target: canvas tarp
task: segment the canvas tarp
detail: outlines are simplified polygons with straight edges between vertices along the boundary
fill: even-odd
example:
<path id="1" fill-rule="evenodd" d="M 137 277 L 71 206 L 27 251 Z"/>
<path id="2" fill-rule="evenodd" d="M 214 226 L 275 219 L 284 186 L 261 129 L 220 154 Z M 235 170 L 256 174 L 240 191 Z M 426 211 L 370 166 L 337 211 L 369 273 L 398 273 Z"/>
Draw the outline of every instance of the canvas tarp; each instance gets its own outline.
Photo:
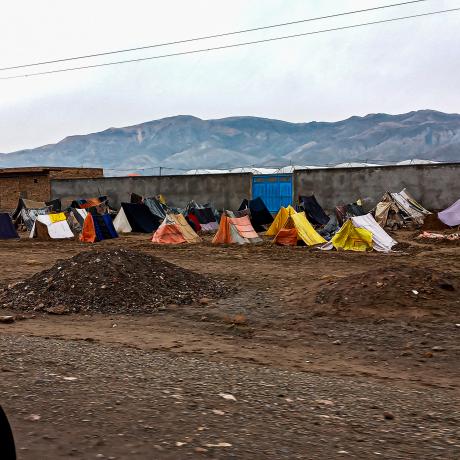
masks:
<path id="1" fill-rule="evenodd" d="M 37 209 L 31 208 L 22 208 L 19 216 L 16 222 L 18 225 L 23 224 L 29 232 L 31 231 L 37 216 L 49 214 L 52 211 L 52 207 L 46 207 Z"/>
<path id="2" fill-rule="evenodd" d="M 239 217 L 236 217 L 235 214 L 230 211 L 225 211 L 222 215 L 218 231 L 212 241 L 213 244 L 240 244 L 257 243 L 262 241 L 253 228 L 248 214 L 243 212 L 239 212 Z"/>
<path id="3" fill-rule="evenodd" d="M 363 229 L 372 234 L 372 248 L 380 252 L 390 252 L 392 248 L 397 242 L 390 237 L 375 220 L 371 214 L 365 214 L 367 215 L 351 217 L 342 227 L 351 225 L 347 222 L 351 222 L 352 226 L 357 229 Z M 321 247 L 321 249 L 328 250 L 335 248 L 332 240 Z M 360 234 L 364 236 L 365 232 Z M 346 228 L 344 233 L 346 236 Z M 338 233 L 339 234 L 341 232 L 342 228 Z"/>
<path id="4" fill-rule="evenodd" d="M 38 215 L 35 221 L 32 229 L 30 233 L 30 238 L 53 239 L 61 239 L 74 238 L 74 235 L 68 224 L 64 213 L 58 213 L 60 214 L 42 215 Z"/>
<path id="5" fill-rule="evenodd" d="M 148 233 L 152 233 L 160 226 L 161 220 L 151 212 L 149 208 L 145 204 L 121 203 L 121 208 L 122 208 L 129 223 L 131 227 L 133 232 Z"/>
<path id="6" fill-rule="evenodd" d="M 460 199 L 453 204 L 448 208 L 443 211 L 438 213 L 438 219 L 445 224 L 451 227 L 456 227 L 454 226 L 460 225 Z"/>
<path id="7" fill-rule="evenodd" d="M 102 196 L 98 197 L 85 199 L 78 199 L 73 201 L 71 205 L 71 207 L 75 208 L 86 209 L 99 206 L 102 204 L 107 204 L 108 198 L 107 200 L 107 196 Z"/>
<path id="8" fill-rule="evenodd" d="M 201 242 L 201 238 L 197 235 L 187 222 L 185 218 L 182 214 L 178 214 L 168 213 L 163 222 L 155 232 L 152 238 L 152 242 L 158 244 L 170 244 L 193 243 Z"/>
<path id="9" fill-rule="evenodd" d="M 80 241 L 85 242 L 97 242 L 102 240 L 115 238 L 119 236 L 118 235 L 113 225 L 112 219 L 109 214 L 99 215 L 95 215 L 88 213 L 85 219 L 83 226 L 82 232 L 80 236 Z"/>
<path id="10" fill-rule="evenodd" d="M 18 234 L 14 226 L 10 216 L 8 213 L 0 213 L 0 239 L 10 239 L 19 238 Z"/>
<path id="11" fill-rule="evenodd" d="M 174 221 L 177 227 L 178 227 L 184 238 L 188 243 L 197 243 L 202 241 L 200 237 L 196 233 L 190 226 L 182 214 L 174 214 L 170 213 L 166 216 L 171 220 Z"/>
<path id="12" fill-rule="evenodd" d="M 114 227 L 118 234 L 119 233 L 128 233 L 132 232 L 132 228 L 127 218 L 124 210 L 122 206 L 119 211 L 113 222 Z"/>
<path id="13" fill-rule="evenodd" d="M 284 227 L 286 222 L 288 219 L 290 214 L 292 214 L 296 212 L 294 208 L 290 205 L 287 207 L 281 207 L 276 216 L 273 222 L 265 234 L 267 236 L 276 236 L 280 230 Z"/>
<path id="14" fill-rule="evenodd" d="M 250 219 L 255 231 L 260 232 L 265 231 L 267 225 L 271 225 L 274 220 L 272 215 L 265 204 L 261 196 L 251 200 L 244 199 L 240 206 L 239 210 L 250 209 Z"/>
<path id="15" fill-rule="evenodd" d="M 175 222 L 167 217 L 165 217 L 164 221 L 156 231 L 153 236 L 151 242 L 157 244 L 183 244 L 187 242 L 182 233 L 178 227 Z"/>
<path id="16" fill-rule="evenodd" d="M 326 225 L 329 221 L 329 216 L 325 212 L 321 206 L 316 199 L 315 194 L 310 196 L 300 196 L 299 201 L 300 205 L 305 212 L 306 216 L 311 223 L 315 225 Z"/>
<path id="17" fill-rule="evenodd" d="M 358 228 L 353 225 L 353 222 L 350 218 L 333 237 L 330 242 L 335 249 L 340 250 L 365 251 L 372 249 L 373 245 L 372 238 L 372 233 L 366 229 L 362 228 Z"/>
<path id="18" fill-rule="evenodd" d="M 285 238 L 285 229 L 295 229 L 297 234 L 297 241 L 302 241 L 309 246 L 325 243 L 327 241 L 320 235 L 319 235 L 308 220 L 304 212 L 288 212 L 288 216 L 284 223 L 283 227 L 278 232 L 273 242 L 280 244 L 281 238 Z"/>
<path id="19" fill-rule="evenodd" d="M 391 251 L 392 247 L 398 243 L 388 235 L 379 225 L 370 213 L 363 216 L 352 217 L 353 225 L 358 228 L 362 228 L 367 230 L 372 233 L 373 248 L 378 251 L 383 252 L 387 252 Z"/>
<path id="20" fill-rule="evenodd" d="M 162 220 L 166 217 L 166 211 L 164 205 L 157 199 L 153 197 L 149 198 L 144 198 L 143 203 L 149 208 L 151 213 L 155 216 Z"/>

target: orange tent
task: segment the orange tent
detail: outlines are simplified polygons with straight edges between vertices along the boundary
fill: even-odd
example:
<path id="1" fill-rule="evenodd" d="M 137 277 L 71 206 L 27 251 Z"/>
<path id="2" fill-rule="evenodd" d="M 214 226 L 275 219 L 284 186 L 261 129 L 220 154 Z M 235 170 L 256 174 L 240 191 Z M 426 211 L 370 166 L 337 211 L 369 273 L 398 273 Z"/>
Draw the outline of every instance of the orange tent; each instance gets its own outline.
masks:
<path id="1" fill-rule="evenodd" d="M 261 240 L 251 224 L 250 219 L 248 215 L 244 215 L 240 217 L 234 217 L 233 213 L 229 211 L 225 211 L 222 215 L 218 231 L 215 236 L 212 242 L 214 244 L 233 244 L 231 243 L 243 244 L 256 242 L 260 242 Z"/>
<path id="2" fill-rule="evenodd" d="M 152 238 L 151 242 L 158 244 L 181 244 L 187 242 L 182 233 L 175 223 L 164 223 L 157 229 Z"/>

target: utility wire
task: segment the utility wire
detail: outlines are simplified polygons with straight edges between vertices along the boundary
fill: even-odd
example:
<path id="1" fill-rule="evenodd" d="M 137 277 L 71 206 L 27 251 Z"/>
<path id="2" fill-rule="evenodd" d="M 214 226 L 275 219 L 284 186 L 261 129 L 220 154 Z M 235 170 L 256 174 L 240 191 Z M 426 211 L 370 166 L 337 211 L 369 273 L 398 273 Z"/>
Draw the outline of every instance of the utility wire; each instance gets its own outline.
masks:
<path id="1" fill-rule="evenodd" d="M 36 76 L 53 74 L 78 70 L 96 68 L 143 61 L 160 59 L 164 58 L 196 54 L 211 51 L 227 49 L 263 43 L 278 41 L 293 38 L 320 34 L 330 32 L 350 29 L 354 28 L 399 21 L 409 19 L 423 17 L 452 12 L 460 11 L 460 7 L 451 9 L 441 10 L 418 14 L 399 17 L 351 25 L 289 35 L 233 44 L 187 51 L 134 59 L 125 60 L 89 65 L 52 70 L 4 77 L 0 77 L 0 80 L 5 80 Z"/>
<path id="2" fill-rule="evenodd" d="M 128 52 L 144 50 L 153 48 L 205 40 L 258 31 L 304 23 L 333 18 L 348 15 L 384 9 L 429 1 L 427 0 L 414 0 L 364 9 L 338 13 L 319 17 L 310 18 L 288 22 L 253 28 L 198 37 L 162 43 L 129 48 L 77 56 L 71 57 L 18 65 L 0 68 L 0 71 L 10 70 L 36 66 L 84 59 L 116 54 Z"/>

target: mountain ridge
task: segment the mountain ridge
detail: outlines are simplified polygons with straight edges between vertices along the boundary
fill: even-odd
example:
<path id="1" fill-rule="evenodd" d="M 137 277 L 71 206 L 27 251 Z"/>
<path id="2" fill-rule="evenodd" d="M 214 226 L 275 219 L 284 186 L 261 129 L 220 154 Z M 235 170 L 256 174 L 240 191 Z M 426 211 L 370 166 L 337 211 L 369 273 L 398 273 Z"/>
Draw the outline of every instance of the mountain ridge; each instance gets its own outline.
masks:
<path id="1" fill-rule="evenodd" d="M 377 113 L 351 117 L 333 122 L 315 121 L 299 123 L 254 116 L 235 116 L 206 120 L 190 115 L 178 115 L 118 128 L 112 127 L 92 133 L 67 136 L 57 143 L 0 155 L 0 167 L 40 166 L 93 166 L 130 171 L 159 167 L 185 169 L 233 168 L 250 165 L 267 166 L 292 164 L 317 165 L 357 161 L 394 162 L 415 158 L 443 161 L 460 161 L 460 115 L 426 109 L 395 115 Z"/>

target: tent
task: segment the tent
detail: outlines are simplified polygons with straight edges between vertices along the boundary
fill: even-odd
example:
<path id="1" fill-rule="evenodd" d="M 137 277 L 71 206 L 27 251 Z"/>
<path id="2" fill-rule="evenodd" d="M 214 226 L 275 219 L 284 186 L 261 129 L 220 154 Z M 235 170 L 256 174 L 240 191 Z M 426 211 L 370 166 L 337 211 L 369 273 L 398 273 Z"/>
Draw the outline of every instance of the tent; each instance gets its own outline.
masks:
<path id="1" fill-rule="evenodd" d="M 246 209 L 250 209 L 250 217 L 251 223 L 254 228 L 257 232 L 261 232 L 266 230 L 265 226 L 273 224 L 273 217 L 261 197 L 256 198 L 251 200 L 244 199 L 241 204 L 239 208 L 240 211 Z"/>
<path id="2" fill-rule="evenodd" d="M 316 199 L 317 198 L 313 195 L 309 196 L 299 196 L 299 202 L 302 210 L 304 210 L 308 220 L 314 225 L 326 225 L 329 221 L 329 216 L 325 212 Z"/>
<path id="3" fill-rule="evenodd" d="M 351 217 L 342 227 L 332 240 L 321 247 L 321 249 L 328 250 L 332 249 L 337 246 L 345 250 L 365 250 L 369 242 L 368 233 L 372 235 L 372 248 L 380 252 L 389 252 L 397 242 L 388 235 L 376 221 L 370 213 L 363 216 L 359 216 Z M 359 230 L 367 230 L 368 234 Z M 353 242 L 353 237 L 356 240 Z"/>
<path id="4" fill-rule="evenodd" d="M 152 242 L 158 244 L 170 244 L 193 243 L 201 242 L 201 238 L 197 235 L 187 222 L 185 218 L 182 214 L 178 214 L 168 213 L 162 223 L 155 232 L 152 238 Z"/>
<path id="5" fill-rule="evenodd" d="M 107 196 L 100 196 L 100 197 L 84 199 L 79 199 L 72 201 L 71 206 L 73 208 L 86 209 L 99 206 L 103 204 L 107 204 L 108 199 Z"/>
<path id="6" fill-rule="evenodd" d="M 12 239 L 19 238 L 18 234 L 14 226 L 10 216 L 8 213 L 0 213 L 0 239 Z"/>
<path id="7" fill-rule="evenodd" d="M 106 239 L 110 239 L 118 237 L 118 235 L 113 225 L 112 219 L 109 214 L 104 214 L 102 215 L 87 213 L 83 226 L 81 235 L 80 236 L 80 241 L 85 242 L 98 242 Z"/>
<path id="8" fill-rule="evenodd" d="M 121 208 L 114 221 L 114 226 L 117 232 L 122 232 L 126 233 L 130 231 L 144 233 L 152 233 L 159 227 L 161 222 L 159 218 L 151 213 L 150 209 L 145 204 L 141 203 L 136 204 L 130 203 L 121 203 Z"/>
<path id="9" fill-rule="evenodd" d="M 279 229 L 275 237 L 274 242 L 281 245 L 297 245 L 300 240 L 308 246 L 310 246 L 327 242 L 322 236 L 318 234 L 308 220 L 304 212 L 297 212 L 292 208 L 290 209 L 286 209 L 287 215 L 282 226 Z"/>
<path id="10" fill-rule="evenodd" d="M 38 215 L 35 221 L 29 236 L 31 238 L 36 238 L 49 240 L 50 239 L 61 239 L 74 238 L 74 235 L 70 228 L 65 213 L 53 213 L 52 214 L 42 215 Z"/>
<path id="11" fill-rule="evenodd" d="M 341 225 L 348 219 L 352 217 L 359 216 L 367 214 L 362 207 L 361 199 L 356 201 L 357 202 L 346 204 L 348 205 L 342 205 L 336 206 L 335 210 L 337 221 Z"/>
<path id="12" fill-rule="evenodd" d="M 372 233 L 364 228 L 359 228 L 354 226 L 352 219 L 349 219 L 333 237 L 328 244 L 333 246 L 336 250 L 341 250 L 364 251 L 371 250 L 373 246 L 372 241 Z"/>
<path id="13" fill-rule="evenodd" d="M 82 209 L 69 208 L 68 214 L 67 221 L 70 227 L 74 234 L 78 234 L 82 232 L 83 227 L 85 219 L 88 213 L 86 210 Z"/>
<path id="14" fill-rule="evenodd" d="M 438 219 L 445 224 L 451 227 L 455 226 L 460 225 L 460 199 L 453 204 L 448 208 L 443 211 L 438 213 Z"/>
<path id="15" fill-rule="evenodd" d="M 219 228 L 212 242 L 214 244 L 240 244 L 257 243 L 262 241 L 261 239 L 255 231 L 252 225 L 247 211 L 241 211 L 237 213 L 233 213 L 232 211 L 224 211 L 221 217 Z"/>
<path id="16" fill-rule="evenodd" d="M 145 198 L 143 199 L 143 203 L 147 206 L 152 214 L 162 220 L 166 217 L 167 207 L 160 202 L 157 198 L 152 197 L 150 198 Z"/>
<path id="17" fill-rule="evenodd" d="M 50 205 L 49 207 L 37 208 L 22 208 L 18 217 L 15 222 L 17 227 L 23 226 L 29 231 L 31 231 L 37 216 L 42 215 L 46 215 L 52 212 L 52 208 Z"/>
<path id="18" fill-rule="evenodd" d="M 408 193 L 406 189 L 404 189 L 400 192 L 386 192 L 381 200 L 377 205 L 375 209 L 375 216 L 376 220 L 382 227 L 395 228 L 399 228 L 404 226 L 408 223 L 412 223 L 418 226 L 422 225 L 426 216 L 430 214 L 430 212 L 424 208 Z"/>
<path id="19" fill-rule="evenodd" d="M 281 207 L 276 216 L 273 222 L 264 235 L 269 236 L 276 236 L 283 227 L 288 219 L 290 214 L 296 212 L 294 208 L 290 205 L 287 207 Z"/>
<path id="20" fill-rule="evenodd" d="M 193 222 L 197 221 L 199 225 L 202 232 L 216 232 L 219 226 L 213 210 L 210 205 L 199 205 L 194 201 L 190 201 L 187 205 L 184 213 L 187 218 L 192 220 Z"/>

